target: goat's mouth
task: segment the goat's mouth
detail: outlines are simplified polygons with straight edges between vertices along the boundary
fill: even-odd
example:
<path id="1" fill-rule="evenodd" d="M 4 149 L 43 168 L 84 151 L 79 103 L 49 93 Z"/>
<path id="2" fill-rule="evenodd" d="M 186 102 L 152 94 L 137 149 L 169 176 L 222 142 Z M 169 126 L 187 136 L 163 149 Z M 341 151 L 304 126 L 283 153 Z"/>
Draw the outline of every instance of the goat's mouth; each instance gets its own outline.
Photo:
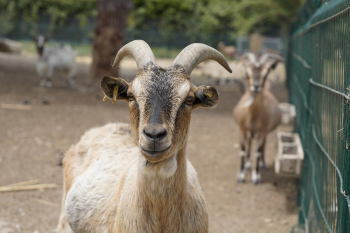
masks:
<path id="1" fill-rule="evenodd" d="M 154 161 L 158 159 L 159 157 L 159 156 L 163 155 L 169 151 L 171 146 L 171 145 L 165 149 L 161 150 L 152 150 L 146 149 L 141 146 L 141 150 L 143 154 L 144 154 L 148 161 L 149 160 Z"/>

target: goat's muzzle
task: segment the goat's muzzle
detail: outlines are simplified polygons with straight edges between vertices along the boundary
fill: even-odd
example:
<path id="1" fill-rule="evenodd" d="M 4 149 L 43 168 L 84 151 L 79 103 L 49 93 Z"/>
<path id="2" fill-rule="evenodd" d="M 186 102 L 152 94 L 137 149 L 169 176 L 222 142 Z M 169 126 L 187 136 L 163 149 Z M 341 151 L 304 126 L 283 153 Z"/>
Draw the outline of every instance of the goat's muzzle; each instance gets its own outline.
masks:
<path id="1" fill-rule="evenodd" d="M 250 89 L 251 92 L 256 94 L 260 93 L 262 89 L 260 85 L 252 85 L 251 84 Z"/>
<path id="2" fill-rule="evenodd" d="M 147 160 L 152 161 L 152 162 L 162 160 L 163 155 L 167 154 L 169 150 L 171 145 L 171 141 L 166 128 L 161 124 L 147 124 L 143 129 L 140 141 L 140 145 L 142 153 L 143 153 Z"/>

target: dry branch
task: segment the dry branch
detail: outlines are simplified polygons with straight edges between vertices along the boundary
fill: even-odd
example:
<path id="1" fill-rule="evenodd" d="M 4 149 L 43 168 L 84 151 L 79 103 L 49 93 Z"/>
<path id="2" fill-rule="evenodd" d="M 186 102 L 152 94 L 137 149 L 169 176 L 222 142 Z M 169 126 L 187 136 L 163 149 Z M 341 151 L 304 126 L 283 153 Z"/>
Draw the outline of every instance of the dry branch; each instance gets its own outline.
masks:
<path id="1" fill-rule="evenodd" d="M 0 192 L 15 191 L 29 190 L 42 189 L 49 188 L 53 188 L 57 187 L 57 185 L 52 183 L 48 184 L 40 184 L 21 186 L 4 186 L 0 187 Z"/>
<path id="2" fill-rule="evenodd" d="M 40 182 L 40 180 L 38 179 L 34 179 L 36 180 L 32 180 L 16 183 L 5 186 L 2 187 L 18 186 L 28 185 L 39 184 Z"/>
<path id="3" fill-rule="evenodd" d="M 22 110 L 31 110 L 31 106 L 26 105 L 14 104 L 7 104 L 1 103 L 1 108 L 3 109 L 7 109 Z"/>

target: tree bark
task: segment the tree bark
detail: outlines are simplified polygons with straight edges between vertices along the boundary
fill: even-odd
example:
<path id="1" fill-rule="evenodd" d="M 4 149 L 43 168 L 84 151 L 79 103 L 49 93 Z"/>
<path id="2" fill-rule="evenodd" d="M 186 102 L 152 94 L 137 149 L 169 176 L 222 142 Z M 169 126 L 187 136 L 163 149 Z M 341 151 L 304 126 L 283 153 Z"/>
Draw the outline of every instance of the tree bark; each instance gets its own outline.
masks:
<path id="1" fill-rule="evenodd" d="M 90 74 L 91 80 L 99 82 L 103 76 L 118 76 L 118 68 L 112 69 L 111 65 L 118 51 L 124 44 L 124 40 L 126 33 L 126 23 L 128 12 L 133 8 L 133 4 L 132 0 L 98 0 L 98 15 L 95 27 L 95 36 L 93 44 L 93 59 Z"/>

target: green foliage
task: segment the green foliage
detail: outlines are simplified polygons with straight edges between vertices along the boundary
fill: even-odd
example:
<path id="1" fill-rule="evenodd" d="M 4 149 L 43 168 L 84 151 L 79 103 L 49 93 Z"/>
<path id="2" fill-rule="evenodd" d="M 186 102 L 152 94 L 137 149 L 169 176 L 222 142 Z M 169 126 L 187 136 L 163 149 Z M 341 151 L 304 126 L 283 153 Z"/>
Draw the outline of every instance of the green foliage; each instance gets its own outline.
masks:
<path id="1" fill-rule="evenodd" d="M 234 10 L 235 17 L 234 26 L 237 30 L 237 34 L 243 35 L 248 34 L 254 32 L 263 33 L 272 28 L 270 27 L 277 26 L 282 27 L 284 30 L 287 25 L 293 19 L 301 5 L 303 4 L 304 0 L 242 0 L 237 4 L 235 5 Z"/>
<path id="2" fill-rule="evenodd" d="M 86 25 L 89 17 L 97 15 L 97 0 L 0 0 L 0 24 L 1 30 L 6 33 L 14 28 L 16 21 L 24 22 L 35 25 L 39 20 L 41 15 L 50 15 L 50 22 L 51 26 L 60 25 L 64 25 L 69 17 L 73 15 L 79 22 L 82 27 Z"/>
<path id="3" fill-rule="evenodd" d="M 135 29 L 148 29 L 154 27 L 162 31 L 186 31 L 193 34 L 206 33 L 225 33 L 231 35 L 231 38 L 236 36 L 253 32 L 258 32 L 263 33 L 275 26 L 279 27 L 283 27 L 290 22 L 304 1 L 305 0 L 134 0 L 135 9 L 129 16 L 128 22 L 129 26 Z"/>
<path id="4" fill-rule="evenodd" d="M 237 0 L 134 0 L 135 10 L 129 15 L 128 22 L 129 26 L 135 29 L 148 29 L 154 27 L 162 31 L 188 31 L 194 34 L 202 33 L 229 32 L 233 32 L 233 23 L 234 17 L 233 10 L 233 6 Z"/>

